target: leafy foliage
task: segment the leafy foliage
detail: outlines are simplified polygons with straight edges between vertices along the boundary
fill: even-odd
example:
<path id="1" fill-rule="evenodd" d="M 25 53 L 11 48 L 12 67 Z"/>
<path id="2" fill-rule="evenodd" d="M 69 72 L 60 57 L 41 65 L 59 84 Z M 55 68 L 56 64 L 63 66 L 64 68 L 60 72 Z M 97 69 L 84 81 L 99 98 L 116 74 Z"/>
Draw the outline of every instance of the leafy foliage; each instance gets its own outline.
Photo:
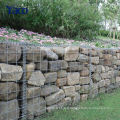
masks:
<path id="1" fill-rule="evenodd" d="M 52 36 L 56 36 L 68 38 L 76 38 L 81 39 L 79 38 L 86 39 L 92 39 L 96 34 L 99 29 L 100 25 L 99 26 L 100 19 L 100 15 L 98 11 L 97 12 L 95 6 L 90 4 L 88 0 L 77 0 L 79 1 L 73 0 L 35 0 L 33 1 L 29 0 L 21 2 L 22 1 L 17 1 L 17 3 L 16 4 L 15 0 L 12 0 L 13 2 L 6 3 L 9 1 L 7 0 L 0 2 L 0 7 L 2 11 L 0 14 L 0 22 L 0 26 L 9 26 L 16 29 L 24 29 L 31 30 L 36 32 L 48 34 Z M 5 7 L 5 5 L 13 6 L 28 7 L 29 11 L 30 12 L 26 15 L 8 15 L 8 11 L 4 9 Z"/>

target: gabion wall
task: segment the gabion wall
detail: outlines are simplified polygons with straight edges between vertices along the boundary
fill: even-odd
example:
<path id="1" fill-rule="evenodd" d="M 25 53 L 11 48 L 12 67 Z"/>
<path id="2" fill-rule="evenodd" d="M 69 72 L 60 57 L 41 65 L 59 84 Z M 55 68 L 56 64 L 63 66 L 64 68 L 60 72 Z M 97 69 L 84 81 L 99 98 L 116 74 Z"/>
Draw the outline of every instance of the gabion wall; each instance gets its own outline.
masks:
<path id="1" fill-rule="evenodd" d="M 55 46 L 51 47 L 35 46 L 23 44 L 0 43 L 0 120 L 16 120 L 24 118 L 27 118 L 28 120 L 32 120 L 36 117 L 43 115 L 44 113 L 53 111 L 58 108 L 74 105 L 89 98 L 94 98 L 100 93 L 110 92 L 114 89 L 120 87 L 120 73 L 119 69 L 120 61 L 120 49 L 99 49 L 91 48 L 76 46 Z"/>

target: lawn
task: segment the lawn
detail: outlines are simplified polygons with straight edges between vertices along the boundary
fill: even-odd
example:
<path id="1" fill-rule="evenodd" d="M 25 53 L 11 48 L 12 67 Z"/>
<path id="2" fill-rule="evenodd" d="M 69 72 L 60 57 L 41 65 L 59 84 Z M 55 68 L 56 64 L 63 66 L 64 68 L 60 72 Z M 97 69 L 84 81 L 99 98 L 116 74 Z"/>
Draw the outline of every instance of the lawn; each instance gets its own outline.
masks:
<path id="1" fill-rule="evenodd" d="M 104 94 L 100 95 L 96 98 L 92 100 L 87 100 L 89 101 L 82 102 L 77 106 L 72 109 L 72 108 L 67 110 L 67 109 L 58 110 L 50 115 L 46 116 L 47 117 L 42 117 L 38 119 L 35 120 L 120 120 L 120 89 L 119 89 L 110 94 Z M 75 108 L 77 109 L 74 109 Z"/>

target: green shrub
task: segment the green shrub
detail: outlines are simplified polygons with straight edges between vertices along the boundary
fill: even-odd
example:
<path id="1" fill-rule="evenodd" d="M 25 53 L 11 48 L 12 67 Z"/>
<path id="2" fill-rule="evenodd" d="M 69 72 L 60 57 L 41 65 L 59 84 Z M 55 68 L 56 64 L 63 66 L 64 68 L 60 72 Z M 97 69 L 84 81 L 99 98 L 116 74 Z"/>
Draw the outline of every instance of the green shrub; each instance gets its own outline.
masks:
<path id="1" fill-rule="evenodd" d="M 17 1 L 17 6 L 28 7 L 29 11 L 29 13 L 25 15 L 8 15 L 7 10 L 2 10 L 3 12 L 0 13 L 0 26 L 8 26 L 19 30 L 20 29 L 25 29 L 30 30 L 41 33 L 48 34 L 52 36 L 55 36 L 69 38 L 74 38 L 81 39 L 79 38 L 86 39 L 92 39 L 97 33 L 100 27 L 99 24 L 100 19 L 100 15 L 98 11 L 96 10 L 96 6 L 94 5 L 89 4 L 88 0 L 33 0 L 35 1 L 27 0 L 28 1 L 25 0 L 21 5 L 21 1 Z M 14 2 L 8 3 L 7 4 L 8 0 L 6 0 L 3 2 L 2 0 L 0 3 L 0 8 L 3 9 L 4 9 L 6 4 L 8 5 L 16 6 L 16 4 L 15 0 L 11 0 Z"/>

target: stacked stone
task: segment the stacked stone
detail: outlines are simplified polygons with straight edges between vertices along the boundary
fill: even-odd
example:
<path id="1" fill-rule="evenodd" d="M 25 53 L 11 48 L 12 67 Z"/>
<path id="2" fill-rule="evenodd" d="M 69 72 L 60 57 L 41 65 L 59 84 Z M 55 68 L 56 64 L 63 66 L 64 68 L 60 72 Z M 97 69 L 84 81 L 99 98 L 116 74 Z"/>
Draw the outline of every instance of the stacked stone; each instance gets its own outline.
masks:
<path id="1" fill-rule="evenodd" d="M 21 48 L 19 46 L 9 45 L 8 46 L 4 44 L 0 44 L 0 120 L 11 120 L 16 119 L 16 120 L 20 117 L 19 116 L 20 111 L 18 101 L 17 99 L 19 95 L 20 90 L 19 83 L 18 83 L 20 80 L 22 76 L 23 72 L 22 67 L 18 65 L 10 65 L 7 63 L 15 63 L 20 59 L 21 55 Z"/>
<path id="2" fill-rule="evenodd" d="M 120 87 L 120 74 L 119 70 L 120 60 L 120 50 L 106 49 L 85 48 L 81 47 L 73 46 L 67 47 L 54 47 L 50 48 L 42 47 L 28 47 L 26 55 L 26 69 L 27 91 L 27 119 L 33 120 L 34 118 L 43 114 L 47 112 L 50 112 L 56 109 L 77 104 L 81 99 L 81 101 L 86 100 L 90 97 L 93 98 L 101 93 L 109 92 L 116 88 Z M 8 47 L 9 51 L 16 53 L 17 54 L 12 54 L 8 52 L 5 52 L 7 46 L 1 45 L 0 48 L 3 54 L 0 54 L 0 108 L 4 108 L 0 110 L 0 120 L 5 120 L 18 119 L 21 111 L 19 110 L 17 98 L 21 98 L 21 94 L 19 94 L 22 89 L 19 82 L 23 80 L 22 75 L 23 73 L 22 64 L 17 64 L 13 65 L 14 63 L 18 63 L 23 59 L 21 55 L 21 50 L 18 46 L 14 48 L 12 45 Z M 7 102 L 10 109 L 16 111 L 16 113 L 11 111 L 8 114 L 7 107 Z M 18 51 L 15 50 L 20 50 Z M 7 62 L 6 60 L 7 57 Z M 21 106 L 24 107 L 26 106 Z"/>

